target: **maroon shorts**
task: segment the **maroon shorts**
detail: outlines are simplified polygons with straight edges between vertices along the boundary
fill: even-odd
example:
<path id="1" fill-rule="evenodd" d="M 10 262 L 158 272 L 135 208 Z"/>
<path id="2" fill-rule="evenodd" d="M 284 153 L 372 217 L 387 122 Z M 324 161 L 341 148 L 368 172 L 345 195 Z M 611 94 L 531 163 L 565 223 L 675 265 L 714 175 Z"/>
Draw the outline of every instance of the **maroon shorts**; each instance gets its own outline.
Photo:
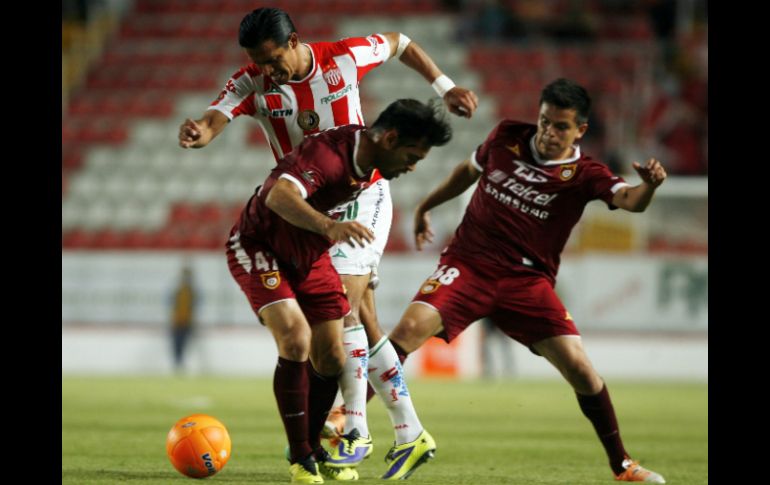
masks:
<path id="1" fill-rule="evenodd" d="M 541 340 L 559 335 L 579 335 L 577 328 L 546 277 L 526 267 L 516 270 L 485 267 L 464 260 L 453 255 L 442 255 L 436 272 L 425 281 L 412 302 L 422 302 L 435 308 L 441 316 L 444 330 L 439 336 L 450 342 L 473 322 L 488 316 L 504 333 L 528 347 Z"/>
<path id="2" fill-rule="evenodd" d="M 329 254 L 325 252 L 313 265 L 309 273 L 303 278 L 297 277 L 293 272 L 282 269 L 268 248 L 240 239 L 233 230 L 226 251 L 230 271 L 249 301 L 258 318 L 261 310 L 270 304 L 289 299 L 296 299 L 308 321 L 311 325 L 318 322 L 342 318 L 351 311 L 339 276 L 332 264 Z"/>

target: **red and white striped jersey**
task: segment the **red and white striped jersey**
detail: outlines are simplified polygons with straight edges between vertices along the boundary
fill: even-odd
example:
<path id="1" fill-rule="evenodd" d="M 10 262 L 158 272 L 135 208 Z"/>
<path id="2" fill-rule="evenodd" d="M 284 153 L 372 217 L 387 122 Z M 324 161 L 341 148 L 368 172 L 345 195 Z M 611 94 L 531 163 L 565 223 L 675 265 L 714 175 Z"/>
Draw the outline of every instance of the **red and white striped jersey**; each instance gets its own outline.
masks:
<path id="1" fill-rule="evenodd" d="M 349 124 L 365 125 L 359 95 L 359 82 L 369 71 L 390 59 L 390 46 L 386 38 L 378 33 L 367 37 L 349 38 L 334 42 L 322 42 L 306 44 L 312 51 L 312 66 L 310 72 L 304 79 L 280 85 L 267 76 L 254 64 L 243 67 L 231 77 L 218 97 L 208 109 L 216 109 L 231 119 L 241 115 L 250 115 L 259 122 L 268 140 L 277 160 L 289 153 L 307 135 L 337 126 Z"/>

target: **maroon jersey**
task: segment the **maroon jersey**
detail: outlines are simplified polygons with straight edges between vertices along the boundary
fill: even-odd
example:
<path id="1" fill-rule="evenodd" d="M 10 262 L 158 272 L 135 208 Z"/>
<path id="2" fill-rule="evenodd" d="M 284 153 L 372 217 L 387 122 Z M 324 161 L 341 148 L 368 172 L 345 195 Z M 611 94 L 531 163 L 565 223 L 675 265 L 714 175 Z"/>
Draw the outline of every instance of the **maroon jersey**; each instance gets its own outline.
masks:
<path id="1" fill-rule="evenodd" d="M 280 160 L 265 182 L 251 198 L 241 215 L 238 227 L 242 239 L 254 241 L 268 247 L 287 270 L 293 270 L 301 275 L 307 273 L 315 261 L 333 245 L 332 241 L 322 235 L 294 226 L 267 207 L 265 200 L 269 191 L 281 177 L 287 179 L 299 188 L 303 197 L 314 209 L 324 213 L 354 198 L 372 182 L 373 172 L 363 173 L 354 162 L 363 126 L 348 125 L 330 129 L 308 137 L 290 153 Z"/>
<path id="2" fill-rule="evenodd" d="M 522 264 L 543 272 L 554 283 L 560 262 L 560 255 L 573 228 L 580 218 L 587 203 L 595 199 L 601 199 L 611 206 L 613 195 L 620 188 L 627 185 L 621 177 L 613 175 L 605 165 L 582 154 L 576 145 L 573 157 L 565 160 L 551 161 L 541 160 L 533 144 L 537 126 L 504 119 L 490 134 L 487 139 L 471 156 L 471 161 L 482 174 L 463 219 L 445 253 L 485 262 L 498 268 L 522 269 Z"/>

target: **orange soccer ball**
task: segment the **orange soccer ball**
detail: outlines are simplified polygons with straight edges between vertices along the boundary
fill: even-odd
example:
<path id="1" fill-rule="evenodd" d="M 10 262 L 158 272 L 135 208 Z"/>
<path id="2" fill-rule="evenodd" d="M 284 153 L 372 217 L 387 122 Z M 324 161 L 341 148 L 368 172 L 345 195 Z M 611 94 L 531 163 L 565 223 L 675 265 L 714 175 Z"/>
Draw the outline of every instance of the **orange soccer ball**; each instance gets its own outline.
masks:
<path id="1" fill-rule="evenodd" d="M 223 468 L 230 457 L 231 451 L 231 440 L 225 426 L 216 418 L 203 414 L 194 414 L 178 420 L 169 432 L 166 441 L 166 448 L 167 454 L 174 468 L 184 475 L 194 478 L 204 478 L 215 474 Z"/>

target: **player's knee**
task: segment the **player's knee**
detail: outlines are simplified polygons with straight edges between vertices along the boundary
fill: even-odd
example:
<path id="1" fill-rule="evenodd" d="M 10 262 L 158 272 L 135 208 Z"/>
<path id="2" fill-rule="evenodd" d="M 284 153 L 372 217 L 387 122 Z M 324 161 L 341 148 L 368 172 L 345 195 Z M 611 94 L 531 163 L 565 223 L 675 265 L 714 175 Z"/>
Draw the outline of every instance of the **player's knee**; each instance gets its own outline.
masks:
<path id="1" fill-rule="evenodd" d="M 279 353 L 282 357 L 297 361 L 302 361 L 307 359 L 309 355 L 311 346 L 311 331 L 297 328 L 282 335 L 277 340 Z"/>
<path id="2" fill-rule="evenodd" d="M 334 376 L 341 373 L 345 362 L 346 356 L 342 347 L 335 346 L 327 349 L 313 361 L 317 364 L 317 371 L 324 376 Z"/>
<path id="3" fill-rule="evenodd" d="M 398 343 L 399 346 L 408 352 L 414 351 L 419 345 L 421 339 L 419 334 L 421 326 L 418 319 L 404 316 L 391 333 L 389 337 L 391 341 Z"/>

